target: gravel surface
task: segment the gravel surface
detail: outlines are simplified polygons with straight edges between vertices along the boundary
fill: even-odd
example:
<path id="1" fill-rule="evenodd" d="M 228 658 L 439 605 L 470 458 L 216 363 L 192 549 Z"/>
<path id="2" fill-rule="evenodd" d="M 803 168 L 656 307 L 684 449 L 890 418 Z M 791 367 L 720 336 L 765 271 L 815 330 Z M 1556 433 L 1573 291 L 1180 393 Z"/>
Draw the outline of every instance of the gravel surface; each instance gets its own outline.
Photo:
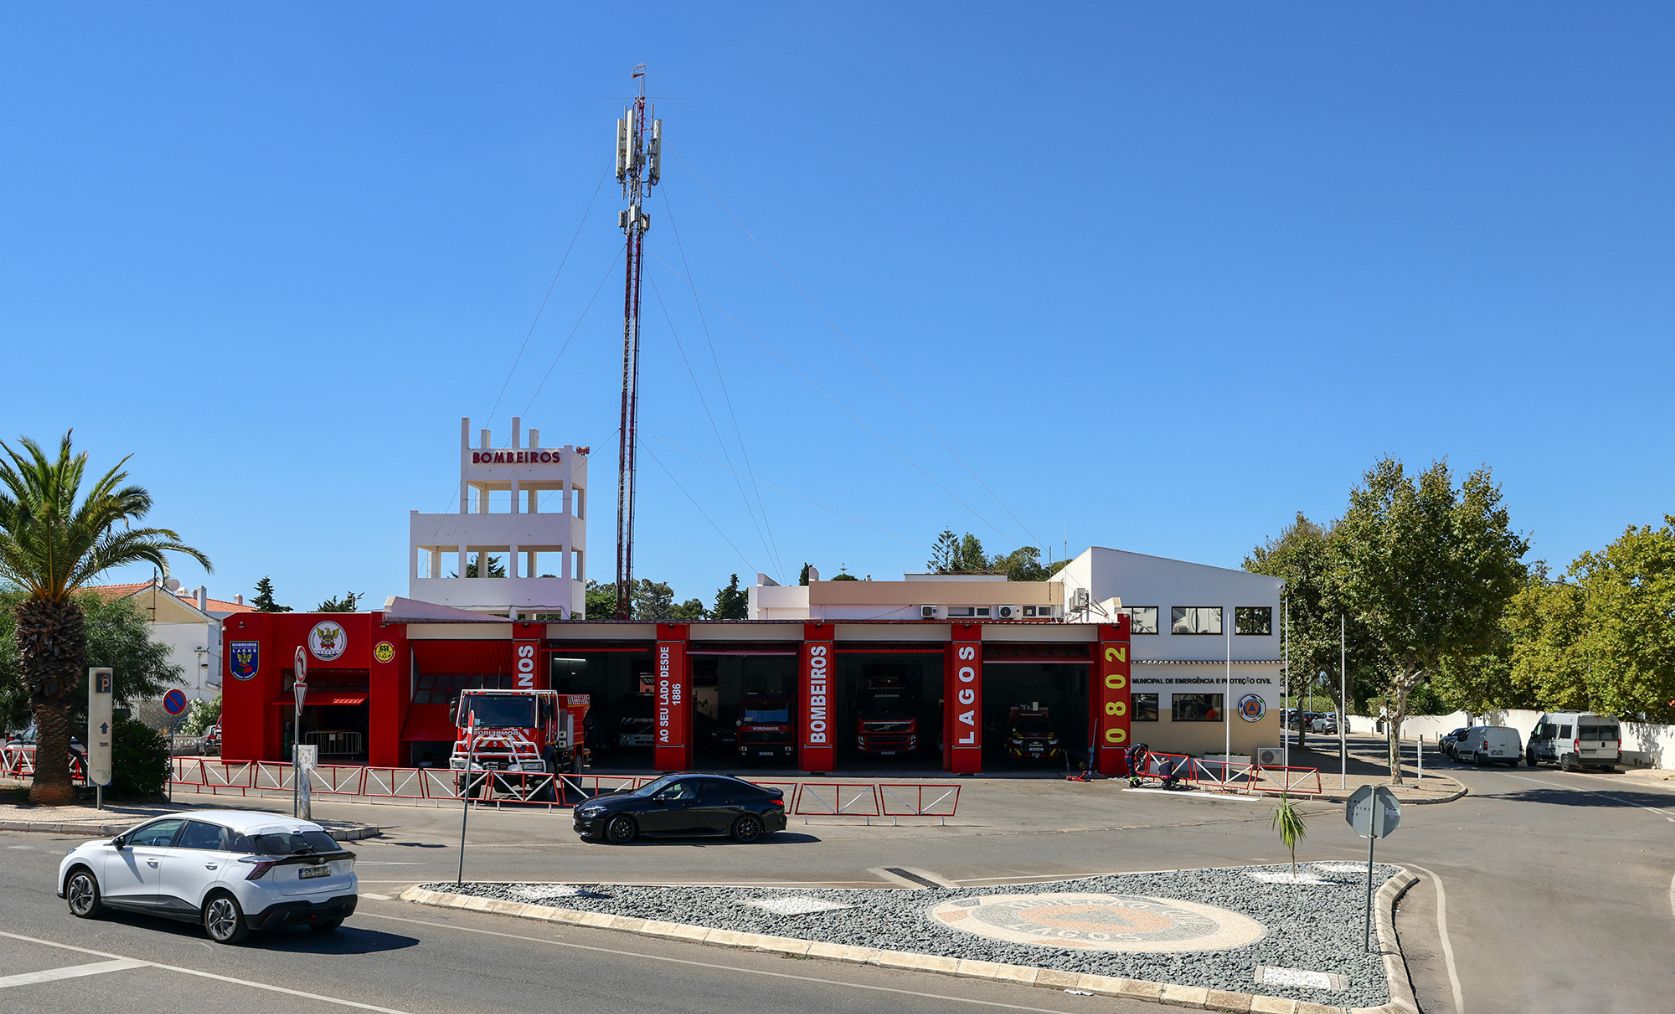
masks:
<path id="1" fill-rule="evenodd" d="M 1104 876 L 1024 885 L 915 891 L 892 889 L 792 889 L 479 883 L 422 885 L 434 890 L 764 934 L 1273 995 L 1339 1006 L 1375 1006 L 1389 999 L 1380 956 L 1362 951 L 1366 878 L 1338 867 L 1299 864 L 1298 871 L 1320 877 L 1321 883 L 1264 882 L 1251 874 L 1289 873 L 1289 866 L 1247 867 Z M 1134 895 L 1198 902 L 1242 913 L 1269 927 L 1266 936 L 1251 945 L 1226 950 L 1173 953 L 1111 953 L 994 940 L 947 927 L 928 919 L 925 912 L 942 901 L 980 895 L 1021 895 L 1064 892 Z M 1348 984 L 1341 992 L 1254 982 L 1258 964 L 1342 975 Z M 816 899 L 846 906 L 801 914 L 783 914 L 744 902 L 787 898 Z M 1375 889 L 1396 872 L 1396 866 L 1375 866 Z M 781 904 L 775 907 L 795 909 L 810 906 Z"/>

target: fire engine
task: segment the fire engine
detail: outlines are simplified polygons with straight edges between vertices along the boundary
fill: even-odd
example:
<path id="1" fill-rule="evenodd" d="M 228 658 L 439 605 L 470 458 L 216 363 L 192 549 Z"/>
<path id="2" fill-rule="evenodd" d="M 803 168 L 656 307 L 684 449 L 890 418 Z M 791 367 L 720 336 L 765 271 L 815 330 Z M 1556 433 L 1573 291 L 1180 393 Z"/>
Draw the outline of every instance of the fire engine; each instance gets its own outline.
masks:
<path id="1" fill-rule="evenodd" d="M 579 771 L 586 758 L 584 724 L 591 697 L 586 694 L 562 694 L 549 690 L 500 690 L 479 689 L 462 691 L 454 708 L 455 740 L 448 764 L 455 773 L 455 791 L 464 792 L 468 778 L 483 772 L 477 792 L 483 796 L 502 794 L 539 801 L 553 801 L 557 796 L 554 779 L 539 776 Z"/>
<path id="2" fill-rule="evenodd" d="M 1037 705 L 1025 706 L 1014 706 L 1009 709 L 1009 728 L 1007 740 L 1007 753 L 1015 760 L 1040 762 L 1057 758 L 1061 755 L 1059 737 L 1053 727 L 1048 708 Z"/>
<path id="3" fill-rule="evenodd" d="M 893 676 L 877 676 L 865 679 L 858 696 L 856 714 L 856 747 L 860 753 L 881 756 L 893 756 L 913 753 L 918 747 L 917 703 L 901 678 Z"/>
<path id="4" fill-rule="evenodd" d="M 754 693 L 743 696 L 735 726 L 735 746 L 740 759 L 776 758 L 789 759 L 795 755 L 795 737 L 792 723 L 790 698 L 783 694 Z"/>

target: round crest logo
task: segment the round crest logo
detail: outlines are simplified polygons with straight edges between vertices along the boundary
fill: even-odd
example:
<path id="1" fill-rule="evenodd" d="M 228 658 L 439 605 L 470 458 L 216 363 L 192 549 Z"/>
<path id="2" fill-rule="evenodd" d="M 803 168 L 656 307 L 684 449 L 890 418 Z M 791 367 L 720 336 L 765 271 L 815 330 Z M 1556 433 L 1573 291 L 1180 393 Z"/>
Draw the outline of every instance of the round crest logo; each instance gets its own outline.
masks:
<path id="1" fill-rule="evenodd" d="M 395 657 L 395 649 L 392 643 L 388 641 L 380 641 L 375 646 L 373 654 L 376 661 L 383 663 L 388 663 Z"/>
<path id="2" fill-rule="evenodd" d="M 314 626 L 310 632 L 308 640 L 310 653 L 318 660 L 327 662 L 335 660 L 343 655 L 347 647 L 347 637 L 344 628 L 336 621 L 322 621 Z"/>
<path id="3" fill-rule="evenodd" d="M 1260 721 L 1266 714 L 1266 704 L 1261 695 L 1254 693 L 1244 695 L 1239 700 L 1237 706 L 1239 716 L 1246 722 L 1253 723 Z"/>

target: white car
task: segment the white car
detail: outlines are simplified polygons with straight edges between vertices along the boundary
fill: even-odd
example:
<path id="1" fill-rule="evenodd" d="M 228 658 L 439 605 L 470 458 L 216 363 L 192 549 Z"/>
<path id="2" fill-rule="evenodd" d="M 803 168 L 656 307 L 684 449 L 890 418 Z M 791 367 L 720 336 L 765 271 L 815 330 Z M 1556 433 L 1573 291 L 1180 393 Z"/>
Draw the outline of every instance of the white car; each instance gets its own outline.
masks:
<path id="1" fill-rule="evenodd" d="M 356 909 L 358 885 L 353 856 L 317 824 L 259 811 L 205 810 L 158 818 L 111 838 L 89 841 L 72 849 L 60 864 L 56 891 L 76 917 L 93 918 L 110 908 L 199 922 L 211 939 L 228 945 L 242 941 L 251 930 L 303 923 L 318 931 L 334 930 Z"/>

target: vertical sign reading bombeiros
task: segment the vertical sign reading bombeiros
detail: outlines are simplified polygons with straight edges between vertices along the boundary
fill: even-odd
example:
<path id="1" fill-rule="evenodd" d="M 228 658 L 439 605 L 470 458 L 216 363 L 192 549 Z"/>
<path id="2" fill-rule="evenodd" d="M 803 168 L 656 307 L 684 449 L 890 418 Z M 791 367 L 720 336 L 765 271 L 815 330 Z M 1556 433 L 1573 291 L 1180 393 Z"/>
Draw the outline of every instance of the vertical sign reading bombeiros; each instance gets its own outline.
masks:
<path id="1" fill-rule="evenodd" d="M 1128 616 L 1119 616 L 1119 623 L 1100 626 L 1100 639 L 1096 644 L 1093 725 L 1096 769 L 1104 775 L 1122 774 L 1127 750 L 1130 745 L 1132 721 L 1131 666 Z"/>
<path id="2" fill-rule="evenodd" d="M 800 652 L 800 689 L 801 717 L 799 733 L 799 765 L 802 770 L 812 772 L 831 772 L 835 766 L 836 727 L 835 716 L 835 670 L 832 640 L 809 640 L 809 635 L 830 637 L 831 627 L 821 627 L 819 631 L 807 630 Z"/>
<path id="3" fill-rule="evenodd" d="M 660 638 L 656 643 L 653 656 L 654 740 L 654 768 L 667 771 L 683 770 L 691 766 L 689 736 L 691 704 L 687 678 L 684 640 L 669 640 Z M 666 628 L 659 626 L 660 634 Z"/>

